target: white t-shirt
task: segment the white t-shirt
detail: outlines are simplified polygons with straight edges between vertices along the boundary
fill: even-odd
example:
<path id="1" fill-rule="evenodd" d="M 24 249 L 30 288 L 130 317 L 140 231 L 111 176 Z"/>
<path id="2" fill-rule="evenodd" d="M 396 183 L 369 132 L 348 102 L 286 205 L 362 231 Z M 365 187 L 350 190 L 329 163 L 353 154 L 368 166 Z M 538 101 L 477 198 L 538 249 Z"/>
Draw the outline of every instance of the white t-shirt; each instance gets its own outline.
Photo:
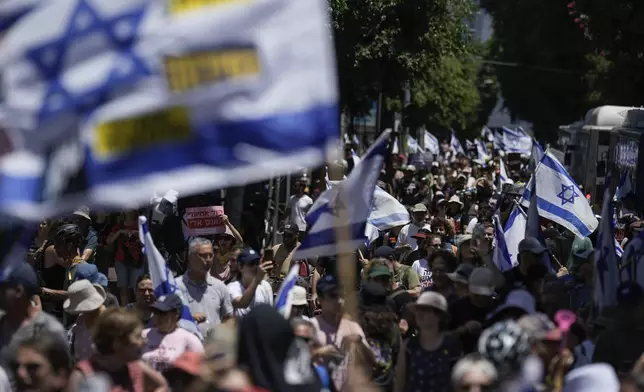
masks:
<path id="1" fill-rule="evenodd" d="M 417 234 L 417 232 L 422 228 L 414 224 L 415 223 L 410 223 L 402 228 L 398 236 L 396 246 L 399 246 L 407 244 L 411 246 L 413 250 L 418 250 L 418 245 L 416 239 L 411 237 Z M 430 226 L 427 224 L 421 227 L 429 230 L 430 230 Z"/>
<path id="2" fill-rule="evenodd" d="M 432 273 L 429 267 L 427 260 L 423 258 L 415 261 L 411 266 L 414 271 L 418 274 L 422 289 L 423 288 L 428 288 L 432 286 L 433 282 L 432 277 Z"/>
<path id="3" fill-rule="evenodd" d="M 478 219 L 479 218 L 475 217 L 471 219 L 467 226 L 466 230 L 466 234 L 472 234 L 474 229 L 478 223 Z"/>
<path id="4" fill-rule="evenodd" d="M 313 204 L 313 200 L 309 196 L 305 195 L 298 197 L 297 195 L 293 195 L 290 199 L 290 222 L 295 225 L 297 225 L 300 231 L 306 231 L 306 224 L 305 217 L 308 210 Z"/>
<path id="5" fill-rule="evenodd" d="M 235 308 L 234 311 L 236 317 L 242 317 L 250 312 L 252 308 L 260 304 L 264 304 L 273 305 L 273 293 L 271 285 L 267 281 L 263 280 L 257 288 L 253 299 L 248 307 L 243 309 Z M 232 301 L 239 297 L 241 297 L 246 289 L 242 285 L 240 281 L 233 281 L 227 285 L 228 290 Z"/>
<path id="6" fill-rule="evenodd" d="M 204 348 L 200 340 L 193 334 L 179 327 L 174 331 L 168 334 L 161 333 L 157 328 L 148 328 L 143 331 L 143 336 L 145 339 L 145 344 L 143 350 L 142 360 L 158 371 L 161 372 L 171 367 L 172 363 L 185 352 L 189 352 L 204 353 Z"/>

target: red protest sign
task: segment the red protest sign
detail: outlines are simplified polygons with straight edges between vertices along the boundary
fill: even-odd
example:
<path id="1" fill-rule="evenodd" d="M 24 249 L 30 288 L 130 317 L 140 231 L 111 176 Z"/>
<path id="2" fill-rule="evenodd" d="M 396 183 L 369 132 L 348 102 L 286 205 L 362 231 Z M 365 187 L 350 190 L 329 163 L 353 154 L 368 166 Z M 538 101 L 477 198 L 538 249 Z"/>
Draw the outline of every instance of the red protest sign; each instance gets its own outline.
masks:
<path id="1" fill-rule="evenodd" d="M 187 208 L 184 217 L 186 228 L 189 233 L 188 234 L 192 236 L 217 234 L 225 232 L 225 225 L 220 217 L 225 214 L 223 206 L 210 206 L 208 207 L 199 207 Z"/>

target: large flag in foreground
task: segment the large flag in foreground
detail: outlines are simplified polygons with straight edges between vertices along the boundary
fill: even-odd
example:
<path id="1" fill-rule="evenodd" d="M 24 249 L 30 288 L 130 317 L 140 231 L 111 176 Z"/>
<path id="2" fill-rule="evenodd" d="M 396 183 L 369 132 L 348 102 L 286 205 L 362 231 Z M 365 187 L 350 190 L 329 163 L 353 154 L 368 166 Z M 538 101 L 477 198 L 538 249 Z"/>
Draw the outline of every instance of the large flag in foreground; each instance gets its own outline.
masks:
<path id="1" fill-rule="evenodd" d="M 499 215 L 494 215 L 493 219 L 495 238 L 495 245 L 492 259 L 497 268 L 502 272 L 508 271 L 512 269 L 513 265 L 509 251 L 506 241 L 506 237 L 503 230 L 501 225 Z"/>
<path id="2" fill-rule="evenodd" d="M 532 181 L 536 181 L 536 198 L 539 215 L 561 225 L 581 237 L 587 237 L 597 228 L 598 222 L 590 206 L 583 193 L 564 168 L 551 153 L 546 151 L 528 185 L 523 196 L 522 205 L 529 206 L 531 198 Z"/>
<path id="3" fill-rule="evenodd" d="M 146 217 L 139 216 L 139 237 L 143 239 L 144 252 L 147 259 L 149 272 L 153 285 L 156 298 L 173 293 L 179 290 L 175 282 L 173 274 L 169 269 L 164 258 L 154 244 L 148 228 Z M 184 303 L 178 325 L 182 328 L 194 333 L 201 337 L 201 334 L 193 319 L 190 310 Z"/>
<path id="4" fill-rule="evenodd" d="M 333 47 L 328 28 L 327 2 L 321 0 L 229 2 L 204 2 L 131 0 L 48 0 L 20 17 L 4 35 L 0 56 L 4 104 L 0 108 L 4 127 L 19 133 L 14 151 L 0 158 L 0 211 L 35 220 L 83 204 L 121 207 L 147 203 L 150 193 L 164 194 L 170 187 L 185 195 L 212 189 L 253 182 L 289 172 L 295 167 L 311 167 L 323 163 L 328 146 L 339 138 L 338 96 Z"/>
<path id="5" fill-rule="evenodd" d="M 503 230 L 506 244 L 512 267 L 516 267 L 518 264 L 518 245 L 525 237 L 527 220 L 525 215 L 520 206 L 515 205 L 510 214 Z"/>
<path id="6" fill-rule="evenodd" d="M 595 258 L 594 289 L 594 302 L 598 316 L 603 308 L 617 305 L 617 289 L 620 283 L 619 260 L 616 253 L 612 216 L 612 210 L 610 192 L 610 187 L 606 186 L 603 203 L 601 219 L 597 241 Z"/>
<path id="7" fill-rule="evenodd" d="M 306 217 L 308 232 L 292 259 L 299 259 L 320 256 L 334 255 L 338 253 L 338 248 L 355 250 L 366 242 L 365 231 L 366 225 L 373 202 L 373 196 L 382 166 L 388 151 L 387 144 L 391 130 L 386 130 L 369 149 L 360 162 L 342 183 L 322 193 L 310 209 Z M 336 236 L 337 227 L 348 225 L 350 238 L 346 239 L 346 243 L 338 243 Z M 348 222 L 338 216 L 338 208 L 344 209 Z"/>

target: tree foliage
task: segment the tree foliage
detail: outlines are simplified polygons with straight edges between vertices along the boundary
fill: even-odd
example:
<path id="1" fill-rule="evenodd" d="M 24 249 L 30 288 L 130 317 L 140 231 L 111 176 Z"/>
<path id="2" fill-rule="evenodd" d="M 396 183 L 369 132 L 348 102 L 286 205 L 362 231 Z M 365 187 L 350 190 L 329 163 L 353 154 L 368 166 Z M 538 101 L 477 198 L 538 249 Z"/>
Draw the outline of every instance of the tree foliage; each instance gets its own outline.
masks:
<path id="1" fill-rule="evenodd" d="M 580 118 L 593 103 L 588 102 L 587 88 L 584 76 L 588 68 L 587 57 L 589 46 L 583 31 L 576 26 L 568 11 L 567 5 L 570 0 L 524 0 L 520 1 L 482 0 L 481 4 L 494 18 L 494 34 L 490 58 L 501 63 L 495 66 L 505 103 L 512 114 L 532 123 L 539 139 L 551 140 L 555 137 L 558 125 L 567 124 Z"/>
<path id="2" fill-rule="evenodd" d="M 407 108 L 408 118 L 416 123 L 448 128 L 455 124 L 463 128 L 476 119 L 479 98 L 476 89 L 477 68 L 469 59 L 477 53 L 477 46 L 471 41 L 469 31 L 465 23 L 471 16 L 475 8 L 472 0 L 331 0 L 330 3 L 339 73 L 341 102 L 343 108 L 353 115 L 365 113 L 381 91 L 388 110 L 402 110 L 404 85 L 408 82 L 412 89 L 413 107 Z"/>

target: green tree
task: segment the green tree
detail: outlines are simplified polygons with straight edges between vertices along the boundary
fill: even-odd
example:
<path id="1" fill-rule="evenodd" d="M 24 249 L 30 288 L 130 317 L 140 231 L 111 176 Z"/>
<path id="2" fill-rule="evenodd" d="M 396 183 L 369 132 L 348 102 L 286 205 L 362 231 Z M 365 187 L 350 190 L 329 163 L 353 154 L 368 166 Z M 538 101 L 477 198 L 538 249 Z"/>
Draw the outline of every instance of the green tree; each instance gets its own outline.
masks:
<path id="1" fill-rule="evenodd" d="M 371 102 L 382 92 L 387 110 L 402 110 L 403 88 L 409 81 L 415 106 L 407 110 L 412 121 L 448 128 L 455 125 L 465 127 L 477 110 L 478 96 L 476 89 L 476 67 L 466 60 L 477 53 L 477 48 L 469 37 L 469 30 L 464 22 L 472 16 L 475 6 L 472 0 L 331 0 L 330 4 L 335 41 L 340 83 L 341 107 L 350 114 L 357 115 L 365 113 L 370 107 Z M 391 116 L 383 116 L 383 120 L 388 120 Z"/>
<path id="2" fill-rule="evenodd" d="M 538 138 L 546 141 L 555 139 L 558 125 L 567 124 L 580 118 L 593 103 L 588 101 L 587 85 L 584 76 L 588 68 L 587 55 L 590 49 L 583 31 L 576 25 L 569 13 L 567 5 L 570 0 L 555 0 L 551 1 L 535 0 L 509 1 L 493 0 L 482 0 L 481 4 L 494 18 L 494 33 L 490 59 L 497 62 L 496 72 L 506 106 L 513 115 L 533 123 Z"/>

